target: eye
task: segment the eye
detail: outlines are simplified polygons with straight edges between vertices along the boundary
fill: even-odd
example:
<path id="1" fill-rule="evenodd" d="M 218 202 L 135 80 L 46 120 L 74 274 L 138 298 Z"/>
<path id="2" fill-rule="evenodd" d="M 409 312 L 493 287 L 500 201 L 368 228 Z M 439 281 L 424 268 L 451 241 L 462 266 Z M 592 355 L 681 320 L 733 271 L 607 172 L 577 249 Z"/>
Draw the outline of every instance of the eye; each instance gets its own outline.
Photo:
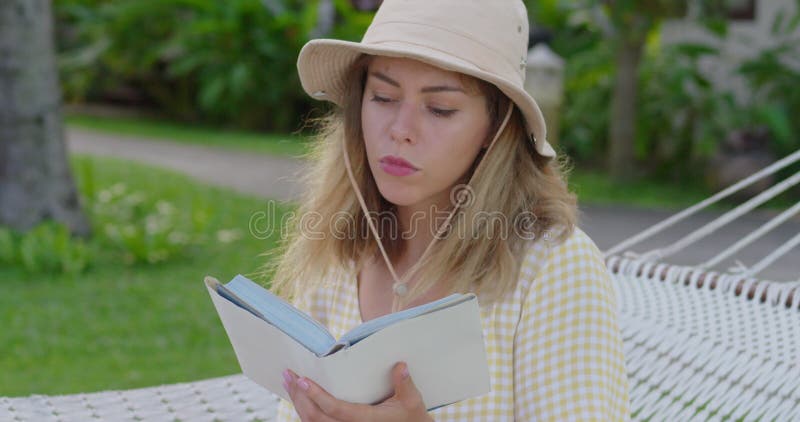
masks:
<path id="1" fill-rule="evenodd" d="M 381 97 L 375 94 L 374 93 L 370 101 L 381 103 L 388 103 L 392 101 L 391 99 L 383 97 Z"/>
<path id="2" fill-rule="evenodd" d="M 449 117 L 454 114 L 457 110 L 449 110 L 432 107 L 428 108 L 432 113 L 438 117 Z"/>

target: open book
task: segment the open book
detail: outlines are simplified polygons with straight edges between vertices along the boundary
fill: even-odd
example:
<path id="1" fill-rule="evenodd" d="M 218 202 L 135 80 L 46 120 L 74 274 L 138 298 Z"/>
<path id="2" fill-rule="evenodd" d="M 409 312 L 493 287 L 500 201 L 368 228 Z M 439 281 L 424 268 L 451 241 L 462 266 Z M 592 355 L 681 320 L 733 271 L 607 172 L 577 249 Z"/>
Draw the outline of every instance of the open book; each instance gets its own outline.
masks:
<path id="1" fill-rule="evenodd" d="M 391 368 L 399 361 L 405 361 L 428 410 L 465 399 L 485 394 L 491 390 L 477 299 L 474 294 L 455 294 L 433 302 L 371 320 L 335 339 L 323 325 L 277 296 L 239 274 L 231 281 L 224 285 L 212 277 L 206 277 L 205 283 L 232 345 L 243 372 L 250 379 L 285 399 L 290 400 L 282 385 L 282 371 L 289 369 L 316 382 L 332 395 L 344 401 L 367 404 L 378 403 L 392 395 Z"/>

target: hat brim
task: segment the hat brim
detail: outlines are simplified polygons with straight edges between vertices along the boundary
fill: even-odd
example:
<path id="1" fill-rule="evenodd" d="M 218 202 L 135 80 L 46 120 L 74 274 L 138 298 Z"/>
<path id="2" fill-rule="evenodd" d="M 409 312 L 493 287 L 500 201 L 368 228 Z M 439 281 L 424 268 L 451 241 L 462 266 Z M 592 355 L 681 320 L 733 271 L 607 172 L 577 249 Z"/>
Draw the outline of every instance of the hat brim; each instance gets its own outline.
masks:
<path id="1" fill-rule="evenodd" d="M 374 45 L 331 39 L 316 39 L 308 42 L 302 49 L 299 55 L 297 64 L 299 77 L 303 88 L 313 98 L 330 101 L 341 106 L 345 88 L 346 74 L 356 59 L 362 54 L 410 58 L 448 70 L 463 73 L 492 83 L 514 102 L 524 116 L 528 132 L 534 141 L 536 151 L 546 157 L 555 157 L 555 151 L 546 140 L 546 127 L 543 115 L 535 100 L 524 90 L 509 81 L 482 70 L 473 64 L 445 52 L 421 45 L 397 42 L 385 42 L 378 45 Z"/>

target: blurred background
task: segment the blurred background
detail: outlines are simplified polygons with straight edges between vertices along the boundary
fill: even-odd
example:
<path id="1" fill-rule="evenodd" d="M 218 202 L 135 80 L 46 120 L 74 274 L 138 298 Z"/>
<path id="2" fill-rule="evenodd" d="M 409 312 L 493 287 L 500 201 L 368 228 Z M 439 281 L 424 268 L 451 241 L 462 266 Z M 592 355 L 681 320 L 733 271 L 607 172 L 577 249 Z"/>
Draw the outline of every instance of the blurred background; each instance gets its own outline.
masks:
<path id="1" fill-rule="evenodd" d="M 325 114 L 328 105 L 310 100 L 300 88 L 295 66 L 299 50 L 308 39 L 323 37 L 359 41 L 380 0 L 5 0 L 0 3 L 0 287 L 0 396 L 72 393 L 148 386 L 201 379 L 238 372 L 235 357 L 201 281 L 207 273 L 226 281 L 241 272 L 268 285 L 269 275 L 263 268 L 293 213 L 311 130 L 303 120 Z M 800 0 L 690 0 L 684 1 L 526 0 L 531 24 L 527 87 L 546 111 L 552 144 L 572 162 L 569 184 L 579 197 L 586 231 L 604 248 L 800 149 Z M 796 187 L 765 204 L 744 230 L 798 201 L 800 192 Z M 798 169 L 794 165 L 700 217 L 706 221 Z M 787 280 L 798 275 L 796 256 L 780 261 L 769 277 Z M 729 244 L 738 233 L 733 229 L 718 244 Z M 696 259 L 702 248 L 684 254 Z M 773 245 L 784 241 L 777 232 Z"/>

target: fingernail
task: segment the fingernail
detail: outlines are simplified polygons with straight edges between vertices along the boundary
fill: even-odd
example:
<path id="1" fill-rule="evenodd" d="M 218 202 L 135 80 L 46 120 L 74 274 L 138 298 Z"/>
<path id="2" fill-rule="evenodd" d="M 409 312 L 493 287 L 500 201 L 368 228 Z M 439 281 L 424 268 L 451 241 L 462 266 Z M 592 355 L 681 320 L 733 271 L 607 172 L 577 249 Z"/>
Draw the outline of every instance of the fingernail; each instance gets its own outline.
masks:
<path id="1" fill-rule="evenodd" d="M 288 369 L 282 373 L 284 380 L 285 383 L 287 384 L 292 382 L 292 378 L 290 374 Z"/>
<path id="2" fill-rule="evenodd" d="M 287 382 L 287 381 L 284 380 L 282 383 L 282 384 L 284 388 L 287 393 L 289 392 L 289 386 Z"/>
<path id="3" fill-rule="evenodd" d="M 304 379 L 301 378 L 301 379 L 297 381 L 297 385 L 304 391 L 306 391 L 308 390 L 310 386 L 308 382 Z"/>
<path id="4" fill-rule="evenodd" d="M 409 377 L 409 371 L 407 366 L 404 366 L 401 372 L 401 375 L 403 379 L 405 379 Z"/>

